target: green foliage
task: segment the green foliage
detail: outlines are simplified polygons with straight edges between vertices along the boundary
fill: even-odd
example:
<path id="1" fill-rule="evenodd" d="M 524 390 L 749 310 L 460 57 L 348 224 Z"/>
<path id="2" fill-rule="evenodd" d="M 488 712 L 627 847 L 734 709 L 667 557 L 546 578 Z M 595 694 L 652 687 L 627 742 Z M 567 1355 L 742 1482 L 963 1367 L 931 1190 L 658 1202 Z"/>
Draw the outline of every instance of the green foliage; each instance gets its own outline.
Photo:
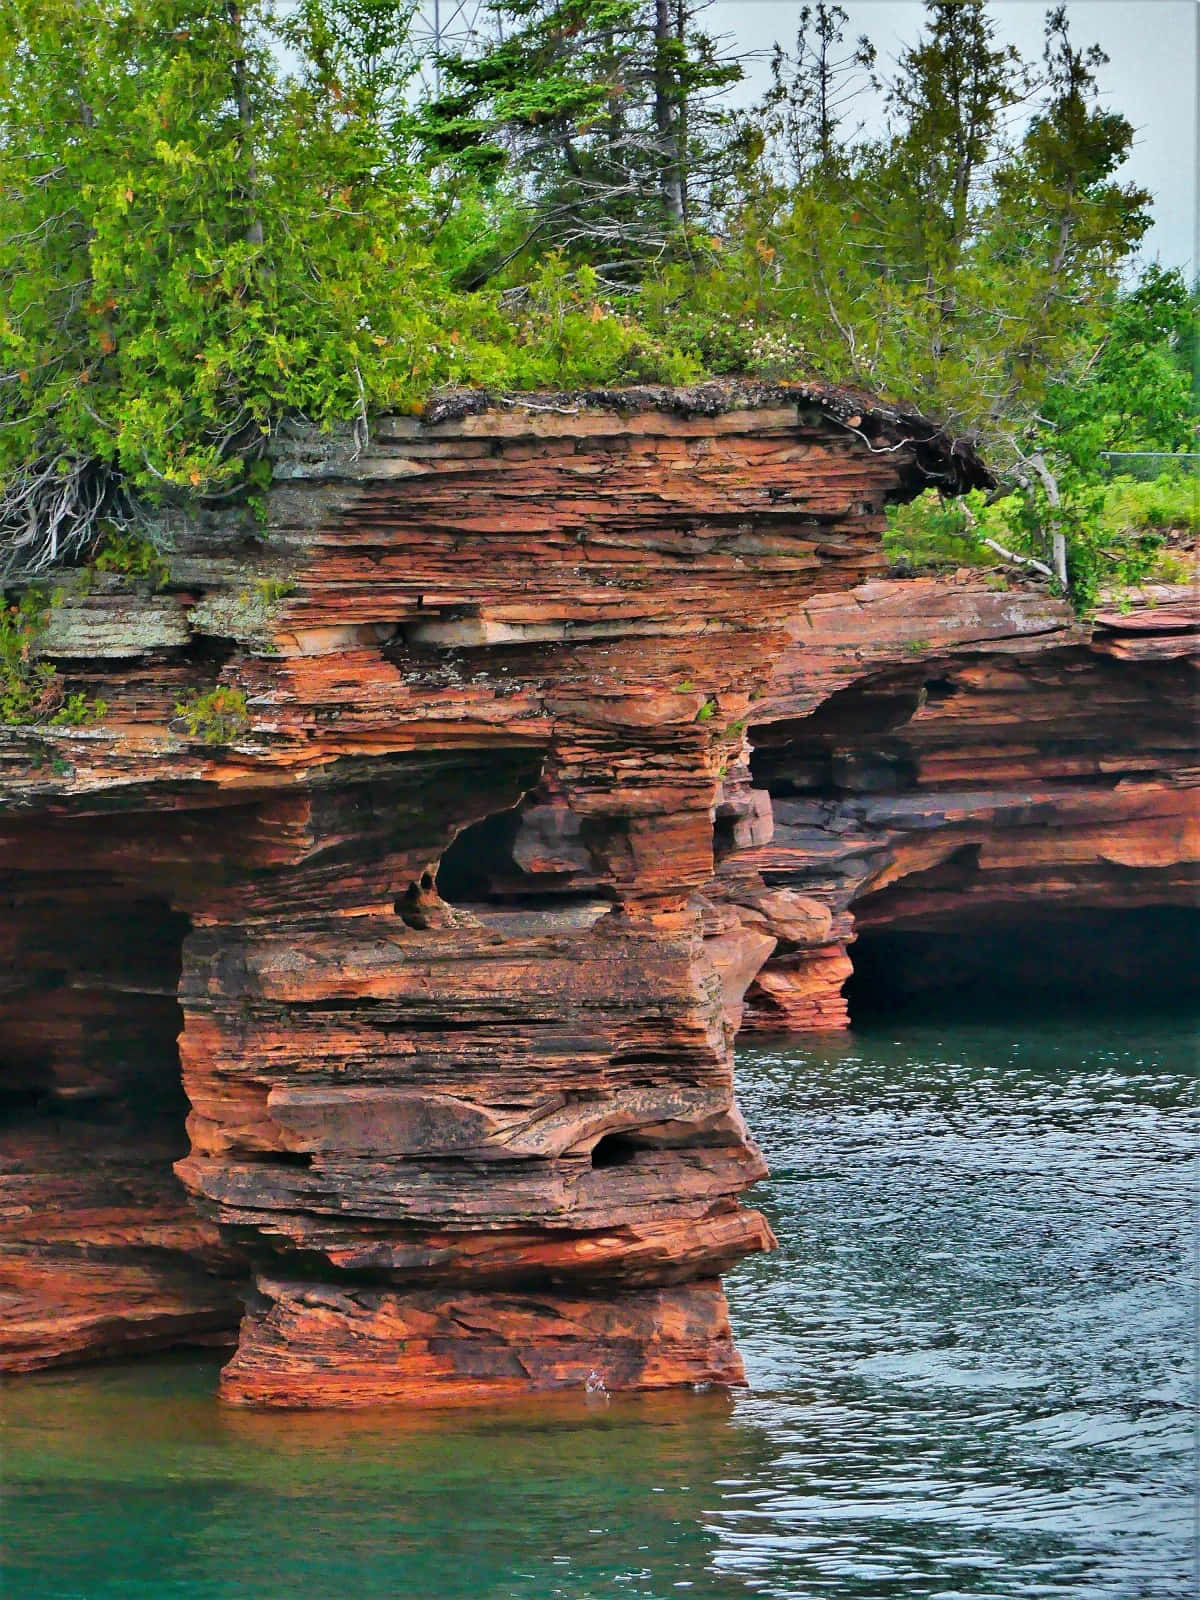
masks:
<path id="1" fill-rule="evenodd" d="M 510 257 L 535 245 L 599 267 L 608 285 L 637 283 L 649 264 L 678 249 L 687 254 L 686 227 L 697 225 L 737 163 L 731 118 L 712 93 L 740 80 L 742 67 L 697 25 L 691 0 L 491 0 L 493 30 L 470 50 L 445 58 L 446 90 L 425 111 L 421 134 L 432 157 L 492 190 L 508 181 L 520 197 L 518 230 Z"/>
<path id="2" fill-rule="evenodd" d="M 517 390 L 644 382 L 686 383 L 700 376 L 703 368 L 601 294 L 595 271 L 586 265 L 573 272 L 562 256 L 554 252 L 543 261 L 533 275 L 523 304 L 507 317 L 496 313 L 491 323 L 492 345 L 481 345 L 481 353 L 490 352 L 495 381 Z M 476 326 L 483 333 L 482 319 Z"/>
<path id="3" fill-rule="evenodd" d="M 48 719 L 50 726 L 79 728 L 93 725 L 101 720 L 107 711 L 107 702 L 100 698 L 91 700 L 82 692 L 73 692 L 63 697 L 61 703 Z"/>
<path id="4" fill-rule="evenodd" d="M 29 755 L 29 768 L 36 772 L 47 768 L 55 778 L 66 778 L 73 775 L 74 769 L 70 762 L 57 755 L 52 755 L 44 748 L 35 748 Z"/>
<path id="5" fill-rule="evenodd" d="M 39 659 L 38 646 L 48 618 L 48 601 L 42 592 L 31 590 L 0 611 L 0 723 L 26 725 L 43 720 L 51 714 L 61 698 L 55 668 Z"/>
<path id="6" fill-rule="evenodd" d="M 694 720 L 698 723 L 705 723 L 711 720 L 715 716 L 717 708 L 716 702 L 711 699 L 707 699 L 700 707 L 697 712 Z"/>
<path id="7" fill-rule="evenodd" d="M 41 724 L 59 727 L 84 727 L 101 720 L 108 707 L 102 699 L 90 700 L 81 691 L 65 695 L 57 670 L 39 655 L 51 605 L 57 603 L 58 595 L 47 596 L 42 590 L 30 589 L 0 609 L 0 724 L 27 726 Z"/>
<path id="8" fill-rule="evenodd" d="M 274 606 L 295 593 L 296 589 L 295 583 L 289 580 L 267 579 L 259 579 L 255 586 L 257 596 L 264 606 Z"/>
<path id="9" fill-rule="evenodd" d="M 1168 533 L 1194 536 L 1200 529 L 1200 487 L 1194 473 L 1167 472 L 1152 481 L 1140 483 L 1126 477 L 1102 484 L 1082 483 L 1072 490 L 1068 505 L 1076 523 L 1069 553 L 1073 594 L 1081 610 L 1089 610 L 1100 597 L 1102 589 L 1136 585 L 1149 579 L 1182 582 L 1190 575 L 1186 566 L 1165 548 Z"/>
<path id="10" fill-rule="evenodd" d="M 843 7 L 820 0 L 815 7 L 803 6 L 799 11 L 794 57 L 776 42 L 771 65 L 773 81 L 757 111 L 763 150 L 770 150 L 793 183 L 800 183 L 815 171 L 828 174 L 844 169 L 847 142 L 840 134 L 846 112 L 866 89 L 875 85 L 876 50 L 865 34 L 849 49 L 844 43 L 844 28 L 849 19 Z"/>
<path id="11" fill-rule="evenodd" d="M 1130 291 L 1110 297 L 1101 308 L 1101 334 L 1085 372 L 1074 382 L 1051 382 L 1041 407 L 1060 453 L 1078 472 L 1092 472 L 1102 451 L 1174 452 L 1195 449 L 1196 429 L 1200 419 L 1200 406 L 1194 385 L 1194 338 L 1200 312 L 1200 297 L 1188 291 L 1181 275 L 1150 265 Z"/>
<path id="12" fill-rule="evenodd" d="M 1146 195 L 1111 179 L 1133 140 L 1131 126 L 1094 105 L 1093 56 L 1081 57 L 1068 42 L 1060 13 L 1051 14 L 1037 113 L 1018 147 L 1005 138 L 1006 114 L 1031 91 L 1031 69 L 993 43 L 993 27 L 980 0 L 930 0 L 928 34 L 902 54 L 889 92 L 894 128 L 888 140 L 843 146 L 834 160 L 817 142 L 791 156 L 800 176 L 788 186 L 764 180 L 723 251 L 708 258 L 716 284 L 688 297 L 690 304 L 718 305 L 725 324 L 785 335 L 796 347 L 792 360 L 771 359 L 769 371 L 855 381 L 922 406 L 982 441 L 991 461 L 1003 471 L 1018 466 L 1048 382 L 1078 378 L 1100 342 L 1098 304 L 1115 288 L 1119 265 L 1147 227 Z M 762 368 L 747 338 L 741 351 L 751 368 Z"/>
<path id="13" fill-rule="evenodd" d="M 265 5 L 223 8 L 204 0 L 11 0 L 0 15 L 0 182 L 7 203 L 0 248 L 0 538 L 6 511 L 14 544 L 30 519 L 83 525 L 89 541 L 98 517 L 120 511 L 121 497 L 226 492 L 240 485 L 278 418 L 299 411 L 321 424 L 419 400 L 436 384 L 462 378 L 474 317 L 443 289 L 430 240 L 438 228 L 437 196 L 398 146 L 395 103 L 410 67 L 403 5 L 302 6 L 286 30 L 299 66 L 282 78 Z M 385 57 L 377 53 L 378 32 L 394 30 L 398 45 Z"/>
<path id="14" fill-rule="evenodd" d="M 189 736 L 208 745 L 217 746 L 230 744 L 247 732 L 251 725 L 245 693 L 229 686 L 219 685 L 206 692 L 196 691 L 177 703 L 175 710 Z"/>
<path id="15" fill-rule="evenodd" d="M 1168 533 L 1193 538 L 1200 530 L 1200 477 L 1181 468 L 1143 482 L 1124 476 L 1109 480 L 1076 481 L 1064 493 L 1059 513 L 1070 532 L 1068 555 L 1073 597 L 1082 612 L 1094 606 L 1102 588 L 1134 585 L 1153 577 L 1165 581 L 1184 581 L 1190 573 L 1186 565 L 1164 547 Z M 1027 553 L 1037 548 L 1043 509 L 1032 488 L 991 503 L 979 490 L 960 500 L 944 501 L 932 491 L 904 506 L 891 508 L 883 546 L 898 571 L 945 570 L 965 566 L 993 566 L 1001 557 L 983 542 L 988 537 L 1012 552 Z"/>
<path id="16" fill-rule="evenodd" d="M 1097 53 L 1074 46 L 1062 7 L 1049 14 L 1040 64 L 999 45 L 983 0 L 928 0 L 923 35 L 899 54 L 887 85 L 888 133 L 866 141 L 847 125 L 876 68 L 869 41 L 845 41 L 846 12 L 825 2 L 801 9 L 793 55 L 777 50 L 771 87 L 753 115 L 736 119 L 719 102 L 742 69 L 701 27 L 692 0 L 494 0 L 471 49 L 441 61 L 442 92 L 421 100 L 411 0 L 300 0 L 279 14 L 262 0 L 7 0 L 0 28 L 0 572 L 30 573 L 92 549 L 107 526 L 96 568 L 163 584 L 166 564 L 137 534 L 139 502 L 244 495 L 262 511 L 271 433 L 283 417 L 302 415 L 322 426 L 420 406 L 434 388 L 460 383 L 512 390 L 689 381 L 711 372 L 855 382 L 943 417 L 949 433 L 970 436 L 1016 494 L 1007 510 L 971 508 L 983 529 L 999 515 L 1005 545 L 1053 565 L 1063 544 L 1076 597 L 1147 559 L 1149 525 L 1113 542 L 1097 463 L 1102 450 L 1185 450 L 1198 420 L 1191 384 L 1197 303 L 1177 275 L 1152 269 L 1126 293 L 1120 273 L 1147 225 L 1146 194 L 1117 180 L 1133 129 L 1096 97 Z M 888 548 L 910 565 L 981 559 L 977 535 L 926 509 L 893 521 Z M 1024 107 L 1032 112 L 1019 138 L 1007 130 Z"/>
<path id="17" fill-rule="evenodd" d="M 961 502 L 944 500 L 934 491 L 928 491 L 907 505 L 890 507 L 883 547 L 895 569 L 901 571 L 942 570 L 968 566 L 992 566 L 998 558 L 983 542 L 977 518 L 978 513 Z"/>
<path id="18" fill-rule="evenodd" d="M 775 378 L 850 380 L 941 417 L 950 433 L 969 436 L 1020 500 L 1020 516 L 1008 518 L 1006 545 L 1060 570 L 1082 606 L 1108 570 L 1124 572 L 1093 525 L 1102 449 L 1181 448 L 1198 422 L 1187 356 L 1196 307 L 1178 276 L 1151 269 L 1131 294 L 1120 293 L 1120 270 L 1148 224 L 1148 195 L 1115 179 L 1132 142 L 1132 126 L 1097 100 L 1095 74 L 1104 57 L 1071 42 L 1063 7 L 1048 14 L 1041 67 L 998 45 L 982 0 L 927 0 L 927 32 L 901 55 L 887 91 L 893 121 L 886 139 L 844 140 L 837 121 L 872 65 L 870 47 L 843 43 L 844 12 L 824 4 L 803 16 L 795 60 L 777 54 L 774 84 L 757 114 L 765 133 L 762 163 L 735 221 L 689 276 L 669 267 L 647 302 L 648 322 L 714 370 L 744 370 Z M 990 561 L 962 513 L 924 507 L 908 522 L 894 517 L 888 547 L 909 565 Z M 1019 142 L 1005 131 L 1015 107 L 1033 101 L 1034 112 Z"/>
<path id="19" fill-rule="evenodd" d="M 259 462 L 276 420 L 298 412 L 323 426 L 383 409 L 415 410 L 436 386 L 465 382 L 511 387 L 691 377 L 694 367 L 597 292 L 596 279 L 552 256 L 536 268 L 514 303 L 499 288 L 471 295 L 455 287 L 480 239 L 504 224 L 504 204 L 486 209 L 468 181 L 413 164 L 404 91 L 414 64 L 403 0 L 305 0 L 283 28 L 291 70 L 283 75 L 269 11 L 257 0 L 240 12 L 201 0 L 11 0 L 0 16 L 0 176 L 7 212 L 0 244 L 0 563 L 29 571 L 89 546 L 103 519 L 125 527 L 129 500 L 260 490 Z"/>
<path id="20" fill-rule="evenodd" d="M 117 574 L 149 582 L 154 589 L 163 588 L 170 579 L 170 567 L 162 553 L 152 541 L 134 532 L 109 529 L 91 563 L 97 571 Z"/>
<path id="21" fill-rule="evenodd" d="M 1133 535 L 1142 532 L 1185 531 L 1193 535 L 1200 532 L 1200 479 L 1195 472 L 1163 472 L 1150 481 L 1138 481 L 1124 476 L 1116 478 L 1107 486 L 1100 520 L 1103 527 L 1117 537 Z"/>

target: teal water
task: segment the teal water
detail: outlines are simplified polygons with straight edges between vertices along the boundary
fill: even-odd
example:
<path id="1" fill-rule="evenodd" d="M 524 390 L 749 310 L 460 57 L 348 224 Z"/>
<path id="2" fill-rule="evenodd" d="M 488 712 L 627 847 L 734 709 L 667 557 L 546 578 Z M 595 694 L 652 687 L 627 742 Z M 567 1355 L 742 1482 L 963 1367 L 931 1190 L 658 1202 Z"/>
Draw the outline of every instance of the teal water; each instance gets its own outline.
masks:
<path id="1" fill-rule="evenodd" d="M 933 1597 L 1068 1596 L 1163 1600 L 1193 1595 L 1196 1145 L 1194 1029 L 1175 1020 L 891 1030 L 740 1052 L 740 1097 L 774 1171 L 753 1197 L 771 1216 L 782 1246 L 726 1280 L 753 1391 L 740 1396 L 682 1394 L 623 1401 L 580 1396 L 489 1415 L 267 1416 L 219 1410 L 212 1397 L 216 1362 L 188 1356 L 10 1383 L 0 1413 L 2 1600 L 399 1600 L 589 1600 L 593 1597 Z"/>

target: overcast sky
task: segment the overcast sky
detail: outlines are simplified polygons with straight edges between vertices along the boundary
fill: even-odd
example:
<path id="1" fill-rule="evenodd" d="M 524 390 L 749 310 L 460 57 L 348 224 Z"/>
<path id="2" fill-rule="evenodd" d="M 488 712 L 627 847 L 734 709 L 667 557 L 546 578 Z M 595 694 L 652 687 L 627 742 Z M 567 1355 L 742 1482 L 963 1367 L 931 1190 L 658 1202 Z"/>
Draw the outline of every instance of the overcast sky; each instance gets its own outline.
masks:
<path id="1" fill-rule="evenodd" d="M 1196 249 L 1196 171 L 1197 165 L 1198 11 L 1194 0 L 1069 0 L 1067 9 L 1074 40 L 1080 44 L 1099 43 L 1111 59 L 1099 77 L 1106 103 L 1125 114 L 1137 130 L 1133 153 L 1121 173 L 1122 181 L 1140 183 L 1155 195 L 1155 225 L 1143 243 L 1143 257 L 1191 271 Z M 704 18 L 707 29 L 735 41 L 739 51 L 764 52 L 762 60 L 745 63 L 750 84 L 741 86 L 739 97 L 752 98 L 769 76 L 765 60 L 775 39 L 793 42 L 800 0 L 715 0 Z M 902 45 L 913 42 L 920 32 L 925 9 L 919 0 L 841 0 L 850 17 L 847 36 L 867 33 L 878 50 L 880 67 L 889 69 Z M 1016 44 L 1027 59 L 1039 60 L 1047 0 L 993 0 L 991 10 L 1001 39 Z"/>

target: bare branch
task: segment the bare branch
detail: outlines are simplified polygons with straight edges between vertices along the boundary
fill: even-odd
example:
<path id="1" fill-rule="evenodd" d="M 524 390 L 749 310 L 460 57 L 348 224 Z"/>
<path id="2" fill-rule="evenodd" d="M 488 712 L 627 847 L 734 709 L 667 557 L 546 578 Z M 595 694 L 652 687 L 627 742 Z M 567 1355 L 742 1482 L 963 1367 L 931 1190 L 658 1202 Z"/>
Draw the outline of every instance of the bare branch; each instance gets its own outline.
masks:
<path id="1" fill-rule="evenodd" d="M 1054 571 L 1045 563 L 1035 558 L 1019 554 L 1008 549 L 989 537 L 982 537 L 981 542 L 1010 562 L 1034 569 L 1051 579 L 1056 577 Z"/>

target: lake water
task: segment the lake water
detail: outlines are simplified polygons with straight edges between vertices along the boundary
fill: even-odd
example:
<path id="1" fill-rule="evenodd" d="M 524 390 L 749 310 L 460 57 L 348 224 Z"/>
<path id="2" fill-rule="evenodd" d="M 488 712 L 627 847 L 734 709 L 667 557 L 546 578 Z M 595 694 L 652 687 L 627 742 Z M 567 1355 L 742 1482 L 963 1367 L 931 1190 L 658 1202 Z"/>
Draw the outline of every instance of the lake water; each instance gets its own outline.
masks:
<path id="1" fill-rule="evenodd" d="M 689 1393 L 629 1400 L 574 1397 L 488 1415 L 273 1416 L 224 1411 L 213 1402 L 216 1362 L 193 1355 L 14 1382 L 4 1390 L 0 1452 L 3 1600 L 476 1600 L 614 1597 L 897 1597 L 1068 1596 L 1160 1600 L 1193 1595 L 1197 1184 L 1194 1029 L 1181 1020 L 891 1029 L 739 1052 L 740 1097 L 774 1171 L 753 1197 L 772 1217 L 782 1248 L 731 1273 L 726 1283 L 753 1390 L 737 1397 Z"/>

